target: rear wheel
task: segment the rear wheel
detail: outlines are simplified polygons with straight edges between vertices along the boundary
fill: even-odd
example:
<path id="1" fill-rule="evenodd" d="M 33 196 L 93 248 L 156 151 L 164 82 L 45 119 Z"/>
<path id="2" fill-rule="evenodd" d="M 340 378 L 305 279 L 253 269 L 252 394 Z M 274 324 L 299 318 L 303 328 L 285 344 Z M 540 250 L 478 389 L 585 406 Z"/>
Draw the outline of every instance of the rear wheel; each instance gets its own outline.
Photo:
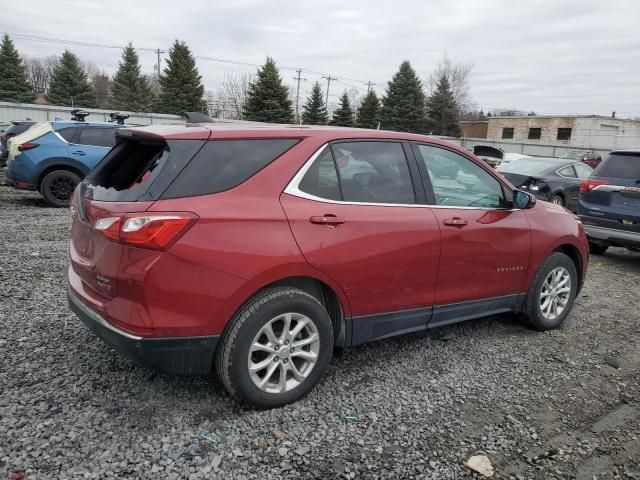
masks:
<path id="1" fill-rule="evenodd" d="M 567 255 L 559 252 L 554 252 L 547 259 L 540 268 L 528 291 L 525 304 L 524 313 L 532 327 L 541 331 L 557 328 L 561 325 L 568 315 L 573 305 L 577 291 L 578 283 L 578 276 L 575 264 Z"/>
<path id="2" fill-rule="evenodd" d="M 299 289 L 283 287 L 266 289 L 247 302 L 233 318 L 221 340 L 216 357 L 216 365 L 219 377 L 231 395 L 241 402 L 257 408 L 271 408 L 281 406 L 299 399 L 313 389 L 327 368 L 333 349 L 333 327 L 326 309 L 316 298 Z"/>
<path id="3" fill-rule="evenodd" d="M 589 250 L 591 254 L 598 255 L 602 255 L 607 251 L 608 247 L 608 245 L 604 245 L 592 242 L 589 242 Z"/>
<path id="4" fill-rule="evenodd" d="M 551 199 L 551 203 L 562 206 L 565 206 L 565 201 L 563 196 L 559 194 L 555 194 Z"/>
<path id="5" fill-rule="evenodd" d="M 40 186 L 40 191 L 47 204 L 54 207 L 64 207 L 68 206 L 74 190 L 77 185 L 81 180 L 77 174 L 68 170 L 54 170 L 46 175 L 43 179 Z"/>

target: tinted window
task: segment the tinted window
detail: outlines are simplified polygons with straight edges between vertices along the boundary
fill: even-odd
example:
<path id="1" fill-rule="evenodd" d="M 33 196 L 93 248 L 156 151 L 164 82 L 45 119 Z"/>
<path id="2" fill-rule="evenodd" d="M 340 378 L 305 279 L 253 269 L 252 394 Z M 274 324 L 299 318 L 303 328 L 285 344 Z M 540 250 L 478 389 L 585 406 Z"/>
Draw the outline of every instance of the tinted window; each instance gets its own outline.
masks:
<path id="1" fill-rule="evenodd" d="M 576 174 L 572 166 L 568 166 L 558 170 L 559 174 L 564 177 L 570 177 L 575 178 Z"/>
<path id="2" fill-rule="evenodd" d="M 272 140 L 217 140 L 207 142 L 169 187 L 163 196 L 169 198 L 210 194 L 227 190 L 235 187 L 247 180 L 272 162 L 299 141 L 294 139 L 274 139 Z"/>
<path id="3" fill-rule="evenodd" d="M 437 205 L 491 208 L 501 208 L 505 206 L 505 201 L 502 187 L 499 181 L 479 166 L 469 159 L 451 151 L 433 146 L 419 145 L 419 152 L 426 167 L 433 189 Z"/>
<path id="4" fill-rule="evenodd" d="M 342 200 L 339 184 L 338 177 L 332 154 L 330 148 L 326 148 L 314 162 L 304 176 L 298 187 L 301 191 L 317 197 L 332 200 Z"/>
<path id="5" fill-rule="evenodd" d="M 67 142 L 71 143 L 79 129 L 71 127 L 70 128 L 66 128 L 58 130 L 57 129 L 57 133 L 63 137 Z"/>
<path id="6" fill-rule="evenodd" d="M 75 138 L 75 143 L 82 145 L 86 145 L 106 147 L 112 148 L 116 143 L 115 134 L 115 128 L 81 128 L 76 139 Z"/>
<path id="7" fill-rule="evenodd" d="M 415 204 L 415 196 L 407 162 L 401 143 L 363 141 L 332 144 L 332 149 L 337 167 L 344 201 L 355 202 L 400 204 Z"/>
<path id="8" fill-rule="evenodd" d="M 587 178 L 592 175 L 593 169 L 587 165 L 583 164 L 574 164 L 574 168 L 576 171 L 578 178 L 582 179 Z"/>
<path id="9" fill-rule="evenodd" d="M 625 154 L 618 152 L 620 153 L 611 154 L 605 161 L 601 162 L 595 170 L 593 175 L 605 177 L 612 177 L 637 180 L 640 180 L 640 154 Z"/>

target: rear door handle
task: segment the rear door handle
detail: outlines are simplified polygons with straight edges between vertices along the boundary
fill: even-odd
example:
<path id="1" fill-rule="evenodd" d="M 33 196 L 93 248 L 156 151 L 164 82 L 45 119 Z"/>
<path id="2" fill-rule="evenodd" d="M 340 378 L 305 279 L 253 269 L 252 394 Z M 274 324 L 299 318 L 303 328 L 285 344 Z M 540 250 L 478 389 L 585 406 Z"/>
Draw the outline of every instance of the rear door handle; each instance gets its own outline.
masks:
<path id="1" fill-rule="evenodd" d="M 83 151 L 74 151 L 70 153 L 81 156 L 83 156 L 87 154 Z"/>
<path id="2" fill-rule="evenodd" d="M 311 216 L 309 221 L 314 224 L 321 224 L 333 226 L 344 224 L 345 220 L 333 214 L 326 214 L 322 216 Z"/>
<path id="3" fill-rule="evenodd" d="M 457 226 L 461 227 L 467 225 L 467 221 L 458 217 L 456 217 L 449 219 L 445 219 L 443 222 L 444 225 L 451 226 Z"/>

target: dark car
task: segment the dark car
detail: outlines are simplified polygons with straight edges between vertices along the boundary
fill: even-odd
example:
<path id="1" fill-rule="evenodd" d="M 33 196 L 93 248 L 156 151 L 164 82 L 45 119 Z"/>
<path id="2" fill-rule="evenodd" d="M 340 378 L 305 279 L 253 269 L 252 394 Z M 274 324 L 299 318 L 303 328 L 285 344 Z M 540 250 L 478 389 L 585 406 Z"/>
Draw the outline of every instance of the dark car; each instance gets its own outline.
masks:
<path id="1" fill-rule="evenodd" d="M 12 121 L 10 126 L 0 135 L 0 166 L 5 166 L 8 156 L 8 140 L 13 137 L 23 133 L 36 123 L 36 122 L 29 120 L 22 121 Z"/>
<path id="2" fill-rule="evenodd" d="M 608 156 L 594 171 L 591 177 L 582 182 L 580 193 L 578 213 L 583 222 L 589 240 L 590 252 L 596 254 L 603 254 L 609 246 L 616 246 L 625 247 L 633 251 L 640 251 L 640 150 L 623 150 L 611 152 Z"/>
<path id="3" fill-rule="evenodd" d="M 68 296 L 73 310 L 83 322 L 109 345 L 138 362 L 169 373 L 209 374 L 214 368 L 233 397 L 256 407 L 272 407 L 289 403 L 309 392 L 326 372 L 334 347 L 345 347 L 497 313 L 519 312 L 538 330 L 558 328 L 567 317 L 586 275 L 589 246 L 581 223 L 565 209 L 517 190 L 470 152 L 441 140 L 415 134 L 351 128 L 207 124 L 120 129 L 116 146 L 78 186 L 73 197 Z M 433 163 L 455 177 L 444 178 L 434 175 Z"/>
<path id="4" fill-rule="evenodd" d="M 497 170 L 501 173 L 515 186 L 531 193 L 540 199 L 564 206 L 572 211 L 576 211 L 581 182 L 592 174 L 593 169 L 584 163 L 575 160 L 546 157 L 530 157 L 517 159 L 507 164 L 500 165 Z"/>

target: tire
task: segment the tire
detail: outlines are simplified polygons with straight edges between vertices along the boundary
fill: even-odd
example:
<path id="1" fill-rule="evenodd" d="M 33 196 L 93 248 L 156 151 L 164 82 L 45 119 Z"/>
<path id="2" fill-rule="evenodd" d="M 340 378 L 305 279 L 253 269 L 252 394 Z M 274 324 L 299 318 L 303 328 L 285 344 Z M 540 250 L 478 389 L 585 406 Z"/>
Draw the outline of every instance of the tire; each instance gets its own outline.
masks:
<path id="1" fill-rule="evenodd" d="M 565 206 L 565 200 L 563 196 L 559 194 L 554 194 L 550 201 L 550 202 L 564 207 Z"/>
<path id="2" fill-rule="evenodd" d="M 279 407 L 295 401 L 309 393 L 320 380 L 331 359 L 334 343 L 332 322 L 324 306 L 314 297 L 299 289 L 287 287 L 276 287 L 262 291 L 251 299 L 235 314 L 222 337 L 216 353 L 216 367 L 219 378 L 232 397 L 248 406 L 261 409 Z M 295 329 L 308 320 L 301 333 L 290 340 L 284 340 L 283 333 L 287 316 L 291 316 L 289 331 L 295 333 Z M 318 341 L 296 348 L 292 346 L 315 337 Z M 251 353 L 251 346 L 259 343 L 271 351 L 258 349 Z M 270 341 L 268 337 L 269 327 L 277 342 Z M 250 364 L 257 368 L 254 374 L 249 373 Z M 315 354 L 315 363 L 308 359 Z M 263 388 L 258 385 L 266 382 Z M 286 382 L 279 382 L 283 377 Z"/>
<path id="3" fill-rule="evenodd" d="M 77 174 L 69 170 L 54 170 L 46 175 L 43 179 L 40 186 L 40 192 L 47 204 L 53 207 L 68 207 L 71 197 L 75 188 L 81 179 Z"/>
<path id="4" fill-rule="evenodd" d="M 558 328 L 563 322 L 571 311 L 576 296 L 579 278 L 575 264 L 567 255 L 559 252 L 553 252 L 546 260 L 539 269 L 527 293 L 523 312 L 530 326 L 535 329 L 541 331 Z M 556 304 L 562 307 L 562 301 L 566 302 L 561 311 L 553 311 L 553 294 L 546 297 L 550 303 L 548 312 L 543 309 L 544 293 L 554 292 L 553 288 L 548 282 L 548 278 L 552 277 L 552 272 L 561 272 L 563 276 L 569 276 L 569 291 L 564 291 L 566 283 L 555 291 L 558 295 Z M 556 278 L 552 278 L 551 285 L 555 279 Z"/>
<path id="5" fill-rule="evenodd" d="M 589 252 L 594 255 L 602 255 L 606 252 L 609 247 L 610 246 L 591 242 L 589 242 Z"/>

